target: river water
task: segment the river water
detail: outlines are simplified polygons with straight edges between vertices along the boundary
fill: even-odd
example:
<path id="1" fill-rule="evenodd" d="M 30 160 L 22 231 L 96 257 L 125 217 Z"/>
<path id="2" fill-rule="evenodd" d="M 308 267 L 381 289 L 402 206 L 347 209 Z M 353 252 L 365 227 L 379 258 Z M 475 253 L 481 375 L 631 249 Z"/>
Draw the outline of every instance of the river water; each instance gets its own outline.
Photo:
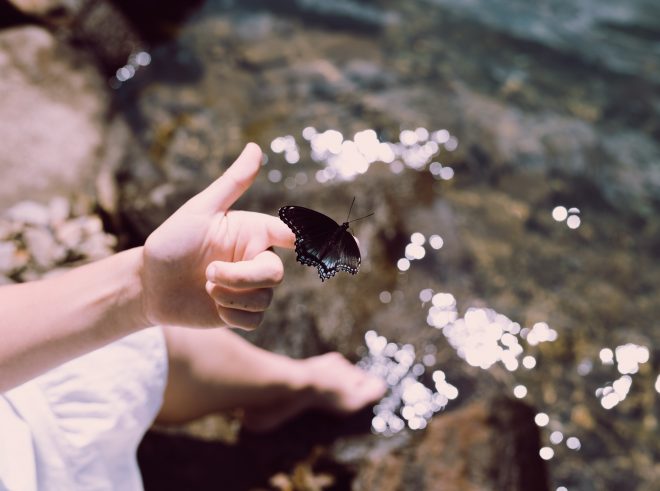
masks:
<path id="1" fill-rule="evenodd" d="M 154 200 L 174 206 L 182 199 L 172 189 L 197 189 L 219 172 L 218 162 L 228 162 L 248 139 L 258 142 L 268 155 L 260 179 L 241 205 L 272 214 L 284 203 L 314 207 L 342 222 L 355 195 L 355 217 L 374 211 L 375 216 L 351 225 L 363 253 L 362 271 L 354 278 L 342 273 L 322 285 L 314 272 L 285 255 L 287 271 L 297 282 L 286 284 L 270 318 L 273 324 L 298 323 L 275 335 L 255 334 L 255 342 L 299 357 L 320 350 L 308 330 L 327 348 L 338 349 L 387 379 L 392 391 L 376 408 L 371 430 L 386 437 L 400 431 L 422 431 L 429 418 L 495 392 L 524 400 L 535 408 L 543 444 L 539 455 L 548 462 L 553 490 L 653 489 L 660 478 L 658 428 L 660 380 L 660 224 L 657 216 L 660 200 L 660 8 L 655 1 L 632 2 L 547 0 L 532 3 L 516 0 L 341 1 L 235 2 L 213 0 L 202 4 L 177 29 L 173 39 L 152 44 L 111 81 L 151 168 L 150 193 L 125 188 L 126 216 L 138 215 Z M 137 234 L 149 232 L 148 216 L 133 223 Z"/>

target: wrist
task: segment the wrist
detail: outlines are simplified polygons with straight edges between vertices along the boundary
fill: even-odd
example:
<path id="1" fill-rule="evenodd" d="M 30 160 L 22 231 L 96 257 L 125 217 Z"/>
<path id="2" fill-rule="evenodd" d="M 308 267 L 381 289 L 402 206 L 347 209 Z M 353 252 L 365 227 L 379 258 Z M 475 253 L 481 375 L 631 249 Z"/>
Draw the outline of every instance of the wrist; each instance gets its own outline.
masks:
<path id="1" fill-rule="evenodd" d="M 122 256 L 124 266 L 122 267 L 123 285 L 120 291 L 118 299 L 119 304 L 124 308 L 127 314 L 128 324 L 133 330 L 137 330 L 141 328 L 152 326 L 147 313 L 147 306 L 143 272 L 144 267 L 143 252 L 143 247 L 136 247 L 119 253 L 118 256 Z"/>
<path id="2" fill-rule="evenodd" d="M 89 267 L 95 268 L 99 267 L 97 279 L 103 278 L 105 285 L 98 290 L 92 303 L 98 305 L 101 312 L 106 311 L 101 316 L 107 315 L 107 321 L 100 323 L 112 331 L 107 334 L 112 337 L 122 337 L 151 325 L 146 314 L 144 297 L 145 297 L 142 277 L 143 261 L 142 246 L 122 251 Z"/>

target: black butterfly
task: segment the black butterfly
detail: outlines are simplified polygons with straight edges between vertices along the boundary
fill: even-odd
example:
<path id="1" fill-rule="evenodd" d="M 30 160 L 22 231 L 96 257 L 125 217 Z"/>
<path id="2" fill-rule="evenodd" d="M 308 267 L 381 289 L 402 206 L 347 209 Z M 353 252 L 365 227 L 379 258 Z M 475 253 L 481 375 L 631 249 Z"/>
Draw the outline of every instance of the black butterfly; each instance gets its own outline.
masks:
<path id="1" fill-rule="evenodd" d="M 335 275 L 337 271 L 345 271 L 355 275 L 358 271 L 361 263 L 360 251 L 354 238 L 348 231 L 349 224 L 348 220 L 340 225 L 326 215 L 310 209 L 298 206 L 284 206 L 279 209 L 279 216 L 296 235 L 295 248 L 298 262 L 310 266 L 316 266 L 322 281 Z"/>

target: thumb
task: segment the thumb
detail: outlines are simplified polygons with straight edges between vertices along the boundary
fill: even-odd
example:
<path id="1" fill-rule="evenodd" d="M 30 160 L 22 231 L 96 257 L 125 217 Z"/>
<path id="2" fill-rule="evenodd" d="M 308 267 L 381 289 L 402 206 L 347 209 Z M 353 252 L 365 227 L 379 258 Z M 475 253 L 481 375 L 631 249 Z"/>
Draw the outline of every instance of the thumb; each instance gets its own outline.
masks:
<path id="1" fill-rule="evenodd" d="M 195 205 L 211 211 L 225 211 L 252 185 L 261 166 L 262 152 L 259 146 L 254 143 L 248 143 L 239 156 L 229 168 L 220 177 L 192 199 Z"/>

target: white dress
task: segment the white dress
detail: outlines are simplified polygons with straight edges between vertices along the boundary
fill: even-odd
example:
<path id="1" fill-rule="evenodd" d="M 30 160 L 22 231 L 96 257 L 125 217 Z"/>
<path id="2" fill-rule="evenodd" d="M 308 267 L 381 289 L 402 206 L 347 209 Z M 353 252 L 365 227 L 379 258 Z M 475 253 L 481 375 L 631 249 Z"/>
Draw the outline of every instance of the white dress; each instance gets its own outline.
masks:
<path id="1" fill-rule="evenodd" d="M 162 329 L 156 327 L 143 330 L 64 364 L 26 383 L 0 395 L 0 491 L 123 490 L 129 491 L 144 489 L 136 458 L 136 448 L 160 409 L 167 377 L 167 353 Z"/>

